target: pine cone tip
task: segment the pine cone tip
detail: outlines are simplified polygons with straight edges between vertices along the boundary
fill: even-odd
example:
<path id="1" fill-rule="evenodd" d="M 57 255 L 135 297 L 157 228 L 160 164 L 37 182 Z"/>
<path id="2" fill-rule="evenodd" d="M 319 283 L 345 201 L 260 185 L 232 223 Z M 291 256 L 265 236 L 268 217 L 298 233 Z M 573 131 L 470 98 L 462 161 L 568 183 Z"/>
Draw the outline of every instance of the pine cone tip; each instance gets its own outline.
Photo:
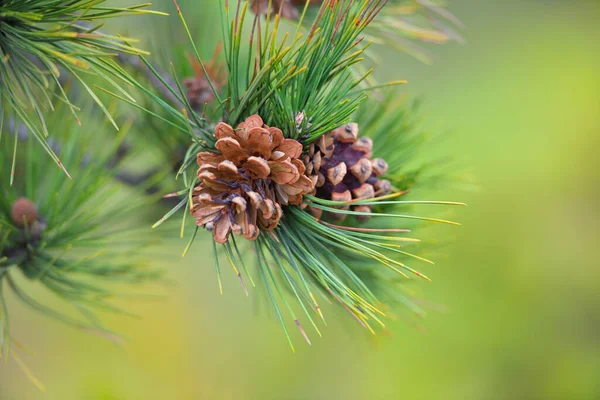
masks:
<path id="1" fill-rule="evenodd" d="M 21 197 L 13 203 L 11 210 L 11 217 L 14 223 L 19 227 L 30 226 L 33 222 L 37 220 L 38 215 L 38 211 L 36 205 L 32 201 L 25 197 Z"/>

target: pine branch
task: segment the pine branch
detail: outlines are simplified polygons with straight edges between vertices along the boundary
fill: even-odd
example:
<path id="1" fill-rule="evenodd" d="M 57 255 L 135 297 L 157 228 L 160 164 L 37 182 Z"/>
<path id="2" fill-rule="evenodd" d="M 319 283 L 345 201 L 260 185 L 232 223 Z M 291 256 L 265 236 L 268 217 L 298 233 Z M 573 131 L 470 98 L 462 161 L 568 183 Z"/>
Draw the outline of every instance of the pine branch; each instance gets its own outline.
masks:
<path id="1" fill-rule="evenodd" d="M 95 316 L 94 310 L 127 313 L 114 305 L 111 300 L 122 296 L 108 284 L 128 283 L 132 285 L 154 280 L 162 274 L 136 258 L 147 244 L 147 240 L 130 217 L 152 203 L 151 197 L 131 199 L 125 204 L 116 192 L 120 187 L 114 179 L 114 169 L 126 152 L 126 145 L 120 150 L 121 136 L 108 143 L 101 129 L 73 136 L 74 126 L 64 125 L 64 114 L 67 110 L 62 109 L 48 120 L 50 128 L 61 127 L 54 139 L 56 143 L 55 150 L 65 161 L 66 166 L 73 169 L 75 181 L 66 179 L 61 171 L 51 166 L 52 161 L 44 155 L 44 150 L 33 143 L 34 138 L 28 133 L 22 134 L 23 148 L 28 157 L 19 157 L 15 166 L 0 164 L 0 273 L 0 306 L 5 303 L 1 288 L 6 288 L 27 305 L 49 317 L 55 318 L 79 328 L 114 340 L 116 336 L 104 328 Z M 81 318 L 70 317 L 41 303 L 26 293 L 28 288 L 18 276 L 23 276 L 26 281 L 36 282 L 55 296 L 81 312 Z M 10 343 L 7 309 L 0 312 L 0 353 L 7 354 Z M 7 160 L 13 153 L 13 147 L 3 146 L 0 150 L 0 159 Z M 11 174 L 17 178 L 12 186 L 5 178 Z M 20 130 L 12 123 L 12 129 L 18 140 Z"/>
<path id="2" fill-rule="evenodd" d="M 99 24 L 90 29 L 83 26 L 86 22 L 121 16 L 148 14 L 164 14 L 143 9 L 139 6 L 124 8 L 107 7 L 102 5 L 106 0 L 91 2 L 85 0 L 65 1 L 30 0 L 26 2 L 19 0 L 4 0 L 0 6 L 0 79 L 4 83 L 0 89 L 0 121 L 8 114 L 22 122 L 55 162 L 68 174 L 61 161 L 48 145 L 47 138 L 50 133 L 47 127 L 46 116 L 55 106 L 56 98 L 66 105 L 76 121 L 78 110 L 62 87 L 60 68 L 81 85 L 115 127 L 116 123 L 102 102 L 90 87 L 89 76 L 94 75 L 127 97 L 127 92 L 121 88 L 120 83 L 131 83 L 132 78 L 112 60 L 116 51 L 139 55 L 147 53 L 130 45 L 132 40 L 98 32 Z M 58 92 L 48 91 L 53 86 L 57 87 Z"/>
<path id="3" fill-rule="evenodd" d="M 285 321 L 289 317 L 309 344 L 308 336 L 285 293 L 289 292 L 319 335 L 316 319 L 325 319 L 313 292 L 320 293 L 338 303 L 363 327 L 373 332 L 373 324 L 383 325 L 379 294 L 387 301 L 423 315 L 408 295 L 403 295 L 401 285 L 413 276 L 428 280 L 427 276 L 411 266 L 412 262 L 433 263 L 404 247 L 419 240 L 407 235 L 417 223 L 458 224 L 449 220 L 412 214 L 412 206 L 430 205 L 461 206 L 458 202 L 403 200 L 409 186 L 417 183 L 416 177 L 400 178 L 405 160 L 393 152 L 400 148 L 406 156 L 422 140 L 411 129 L 397 103 L 385 99 L 384 106 L 372 100 L 361 114 L 358 104 L 369 101 L 371 92 L 362 86 L 369 73 L 357 73 L 368 45 L 362 40 L 385 6 L 386 0 L 339 0 L 325 2 L 309 24 L 308 34 L 289 37 L 278 34 L 280 18 L 267 12 L 266 18 L 254 17 L 251 29 L 244 28 L 249 3 L 245 1 L 226 3 L 222 11 L 224 46 L 228 77 L 227 92 L 224 97 L 210 80 L 217 108 L 223 109 L 222 122 L 214 126 L 197 114 L 186 99 L 180 82 L 175 78 L 178 92 L 186 104 L 183 112 L 151 93 L 146 92 L 164 111 L 171 126 L 189 135 L 192 142 L 178 175 L 182 175 L 185 188 L 172 194 L 178 204 L 154 225 L 157 226 L 180 210 L 191 211 L 198 227 L 203 227 L 213 236 L 215 260 L 220 287 L 220 249 L 237 276 L 244 292 L 248 293 L 246 281 L 252 281 L 236 241 L 246 239 L 254 249 L 254 258 L 268 295 L 292 348 L 292 340 Z M 181 11 L 177 8 L 197 61 L 205 76 L 209 75 Z M 363 130 L 373 137 L 359 137 L 358 123 L 347 123 L 358 117 Z M 303 14 L 298 23 L 297 32 L 305 25 Z M 389 159 L 392 165 L 376 156 L 380 153 Z M 196 235 L 196 228 L 186 250 L 190 247 Z M 379 115 L 369 121 L 369 113 Z"/>

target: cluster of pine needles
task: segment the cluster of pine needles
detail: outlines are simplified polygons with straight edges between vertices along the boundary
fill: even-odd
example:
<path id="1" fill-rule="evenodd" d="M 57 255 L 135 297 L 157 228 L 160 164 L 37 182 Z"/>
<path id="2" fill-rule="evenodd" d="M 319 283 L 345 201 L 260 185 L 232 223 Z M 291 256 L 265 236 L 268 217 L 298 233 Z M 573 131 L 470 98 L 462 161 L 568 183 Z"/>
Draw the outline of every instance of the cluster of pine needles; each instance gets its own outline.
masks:
<path id="1" fill-rule="evenodd" d="M 180 234 L 183 238 L 198 205 L 198 192 L 205 189 L 199 153 L 222 157 L 216 127 L 227 123 L 236 133 L 248 118 L 259 116 L 264 123 L 261 133 L 270 127 L 282 133 L 283 139 L 302 148 L 294 157 L 296 170 L 303 174 L 317 147 L 342 127 L 359 126 L 362 152 L 369 171 L 360 188 L 387 187 L 368 196 L 337 197 L 336 184 L 359 184 L 327 175 L 317 168 L 311 177 L 323 187 L 303 194 L 301 205 L 286 203 L 276 194 L 260 194 L 282 210 L 275 226 L 263 227 L 253 241 L 229 232 L 224 245 L 213 241 L 212 250 L 219 289 L 222 293 L 221 268 L 228 263 L 248 296 L 250 286 L 259 286 L 272 305 L 293 350 L 291 324 L 310 343 L 307 324 L 319 335 L 325 322 L 321 301 L 336 303 L 370 333 L 385 325 L 386 307 L 403 308 L 416 315 L 424 314 L 404 286 L 415 278 L 430 280 L 413 264 L 433 262 L 413 251 L 420 241 L 412 232 L 423 223 L 458 224 L 452 221 L 413 213 L 428 205 L 459 206 L 457 202 L 412 200 L 412 191 L 444 176 L 430 173 L 431 164 L 418 164 L 426 139 L 416 124 L 413 109 L 399 94 L 400 80 L 378 84 L 373 77 L 375 54 L 369 47 L 374 43 L 403 48 L 401 37 L 437 42 L 460 38 L 452 29 L 441 23 L 425 29 L 418 23 L 434 15 L 457 27 L 461 24 L 441 6 L 431 1 L 339 0 L 292 2 L 297 9 L 294 19 L 284 21 L 273 0 L 269 0 L 265 13 L 253 14 L 250 0 L 219 0 L 221 42 L 210 61 L 205 58 L 204 41 L 196 40 L 181 7 L 174 1 L 190 50 L 172 57 L 190 64 L 158 67 L 146 51 L 134 47 L 135 39 L 103 33 L 102 19 L 120 16 L 162 13 L 146 10 L 147 4 L 124 8 L 104 6 L 105 0 L 0 0 L 0 252 L 0 355 L 12 354 L 6 295 L 7 290 L 36 310 L 86 330 L 112 339 L 116 337 L 98 321 L 94 309 L 126 313 L 111 302 L 118 294 L 105 283 L 132 284 L 155 279 L 161 274 L 130 254 L 144 254 L 149 244 L 136 216 L 157 203 L 174 205 L 153 227 L 182 212 Z M 37 281 L 54 295 L 75 307 L 81 318 L 59 312 L 27 294 L 22 281 Z M 121 173 L 119 154 L 127 147 L 137 148 L 133 162 L 146 164 L 152 149 L 162 153 L 153 169 L 134 179 Z M 81 135 L 78 114 L 107 129 Z M 215 229 L 197 216 L 184 256 L 203 227 Z M 83 111 L 70 100 L 75 86 L 89 98 Z M 135 186 L 136 201 L 122 192 L 125 184 Z M 350 171 L 356 160 L 342 159 L 338 167 Z M 177 188 L 157 201 L 156 193 L 173 187 Z M 27 204 L 29 212 L 15 212 L 15 204 Z M 115 113 L 116 103 L 129 105 L 127 111 Z M 233 193 L 220 204 L 231 208 Z M 241 184 L 218 181 L 239 191 Z M 268 178 L 258 186 L 277 187 Z M 352 144 L 333 138 L 338 148 Z M 239 176 L 252 182 L 243 167 Z M 64 123 L 67 115 L 73 116 L 75 124 Z M 292 165 L 290 159 L 271 166 Z M 208 101 L 201 105 L 192 94 Z M 195 76 L 181 76 L 191 69 Z M 125 116 L 126 124 L 116 123 Z"/>
<path id="2" fill-rule="evenodd" d="M 253 286 L 261 281 L 292 347 L 287 318 L 301 331 L 303 337 L 310 342 L 295 308 L 289 300 L 290 294 L 311 326 L 321 335 L 316 319 L 325 319 L 318 299 L 337 302 L 364 327 L 373 332 L 372 323 L 384 325 L 381 303 L 392 300 L 395 304 L 411 304 L 410 297 L 398 296 L 379 300 L 375 288 L 364 283 L 367 279 L 381 275 L 380 282 L 387 279 L 380 272 L 383 267 L 407 281 L 414 277 L 430 280 L 411 266 L 412 262 L 433 263 L 403 247 L 419 242 L 398 222 L 407 221 L 412 227 L 416 221 L 459 225 L 451 221 L 411 214 L 415 205 L 463 205 L 455 202 L 403 200 L 426 168 L 407 169 L 407 158 L 424 139 L 408 122 L 406 106 L 397 101 L 398 91 L 393 87 L 406 82 L 401 80 L 374 86 L 367 83 L 373 68 L 359 74 L 356 67 L 365 62 L 365 53 L 371 43 L 364 40 L 364 33 L 386 6 L 386 1 L 360 0 L 325 1 L 309 24 L 306 20 L 309 8 L 305 6 L 293 31 L 281 31 L 282 21 L 278 14 L 269 12 L 264 16 L 249 14 L 249 1 L 221 2 L 223 46 L 228 80 L 224 87 L 213 83 L 181 8 L 177 9 L 198 64 L 204 70 L 215 100 L 203 110 L 211 108 L 221 113 L 220 120 L 234 127 L 253 115 L 261 116 L 265 124 L 281 129 L 285 138 L 300 141 L 305 151 L 322 136 L 351 121 L 359 122 L 360 130 L 374 142 L 374 155 L 386 157 L 390 167 L 385 177 L 391 181 L 394 190 L 390 194 L 362 200 L 336 201 L 305 194 L 303 207 L 285 206 L 281 220 L 276 228 L 260 234 L 257 240 L 250 242 L 231 235 L 225 245 L 213 244 L 214 260 L 221 291 L 221 268 L 224 263 L 230 265 L 248 295 L 248 282 Z M 164 75 L 157 71 L 146 58 L 141 58 L 183 107 L 170 104 L 158 93 L 139 84 L 138 88 L 163 108 L 163 112 L 153 112 L 167 127 L 187 134 L 191 142 L 176 175 L 184 188 L 168 196 L 181 198 L 175 207 L 156 223 L 155 228 L 183 209 L 182 234 L 194 202 L 193 193 L 198 184 L 196 156 L 199 152 L 219 153 L 214 128 L 218 120 L 206 118 L 207 112 L 199 112 L 189 103 L 184 86 L 172 66 L 169 78 L 175 83 L 170 86 Z M 343 224 L 313 217 L 304 206 L 331 214 L 350 216 Z M 184 251 L 185 256 L 201 228 L 197 225 Z M 355 211 L 348 206 L 370 206 L 371 212 Z M 389 95 L 373 95 L 378 88 Z M 252 277 L 252 265 L 260 279 Z M 360 217 L 369 217 L 369 222 L 359 222 Z M 150 110 L 129 102 L 144 112 Z M 379 271 L 374 276 L 364 270 Z M 117 98 L 127 101 L 116 93 L 111 93 Z"/>

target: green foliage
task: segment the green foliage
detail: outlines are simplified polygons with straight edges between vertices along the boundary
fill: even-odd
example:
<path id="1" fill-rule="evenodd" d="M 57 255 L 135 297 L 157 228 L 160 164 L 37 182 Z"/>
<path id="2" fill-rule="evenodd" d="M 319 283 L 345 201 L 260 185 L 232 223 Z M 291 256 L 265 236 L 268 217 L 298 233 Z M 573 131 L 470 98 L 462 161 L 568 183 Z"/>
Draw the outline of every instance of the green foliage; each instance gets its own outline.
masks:
<path id="1" fill-rule="evenodd" d="M 414 215 L 415 205 L 463 205 L 453 202 L 404 200 L 409 189 L 420 185 L 428 166 L 410 163 L 427 139 L 417 127 L 415 109 L 391 91 L 381 97 L 379 89 L 403 83 L 373 84 L 364 61 L 372 41 L 389 45 L 411 31 L 408 23 L 397 15 L 415 16 L 425 10 L 453 21 L 452 17 L 435 3 L 420 1 L 354 0 L 324 1 L 317 11 L 307 3 L 291 32 L 286 32 L 278 14 L 251 15 L 248 0 L 219 1 L 223 57 L 217 51 L 212 61 L 206 61 L 206 39 L 197 44 L 177 1 L 175 7 L 192 50 L 186 51 L 175 45 L 174 63 L 156 68 L 128 38 L 103 34 L 93 22 L 110 17 L 145 13 L 143 5 L 126 8 L 103 7 L 104 0 L 54 1 L 35 0 L 24 2 L 0 0 L 0 78 L 8 83 L 0 89 L 0 126 L 13 134 L 0 136 L 9 145 L 0 149 L 0 181 L 4 195 L 0 202 L 0 306 L 6 306 L 3 290 L 8 289 L 33 308 L 77 326 L 111 337 L 94 315 L 94 309 L 123 312 L 109 301 L 116 295 L 101 282 L 134 283 L 158 277 L 156 273 L 129 256 L 148 243 L 135 229 L 135 215 L 158 199 L 148 194 L 170 187 L 153 174 L 158 170 L 163 176 L 174 171 L 180 189 L 164 197 L 177 204 L 154 225 L 158 226 L 183 208 L 182 237 L 198 180 L 196 164 L 199 151 L 217 153 L 215 127 L 221 121 L 235 127 L 252 115 L 259 115 L 266 125 L 278 128 L 306 157 L 313 141 L 351 121 L 359 123 L 361 135 L 373 139 L 373 157 L 383 157 L 391 165 L 385 178 L 393 184 L 393 193 L 343 202 L 306 194 L 302 206 L 283 205 L 283 214 L 276 228 L 262 231 L 255 241 L 239 243 L 233 234 L 222 247 L 213 242 L 214 260 L 221 289 L 221 259 L 224 255 L 248 295 L 247 281 L 262 284 L 293 349 L 287 322 L 288 317 L 310 344 L 301 320 L 305 318 L 320 336 L 318 320 L 326 321 L 319 303 L 323 299 L 337 303 L 370 332 L 384 323 L 385 303 L 422 315 L 404 285 L 415 277 L 427 279 L 412 263 L 433 263 L 405 246 L 420 242 L 410 231 L 420 223 L 458 224 L 444 219 Z M 81 134 L 76 125 L 64 126 L 65 114 L 77 115 L 78 108 L 68 99 L 70 81 L 61 79 L 63 73 L 73 78 L 94 101 L 86 105 L 116 127 L 116 118 L 139 118 L 144 127 L 127 142 L 137 160 L 153 167 L 138 179 L 129 179 L 118 171 L 126 128 L 118 133 Z M 65 315 L 27 295 L 19 280 L 38 282 L 81 313 L 82 319 Z M 11 208 L 22 197 L 33 200 L 39 216 L 34 222 L 16 221 Z M 139 114 L 105 105 L 92 89 L 95 76 L 110 86 L 99 90 L 133 107 Z M 206 83 L 207 105 L 195 103 L 190 95 L 189 71 Z M 0 349 L 6 353 L 10 342 L 7 307 L 0 307 Z M 143 201 L 122 196 L 122 182 L 146 191 Z M 412 29 L 415 38 L 443 41 L 441 32 Z M 53 161 L 74 172 L 70 181 L 57 169 L 47 168 Z M 187 252 L 199 231 L 197 226 L 183 254 Z M 324 219 L 313 217 L 310 209 L 323 211 Z M 336 225 L 330 215 L 349 217 Z M 218 201 L 231 202 L 235 195 L 228 193 Z M 124 83 L 136 89 L 137 93 L 121 88 Z M 254 282 L 253 271 L 263 278 Z"/>
<path id="2" fill-rule="evenodd" d="M 75 81 L 80 88 L 89 95 L 117 129 L 116 123 L 92 87 L 91 77 L 98 77 L 129 99 L 129 93 L 120 87 L 125 83 L 130 84 L 131 78 L 113 59 L 119 53 L 138 55 L 148 53 L 126 44 L 134 40 L 103 33 L 99 21 L 115 17 L 156 13 L 144 9 L 148 3 L 125 8 L 105 6 L 106 0 L 1 0 L 0 5 L 0 108 L 0 129 L 6 117 L 21 121 L 60 167 L 64 169 L 64 165 L 48 143 L 47 138 L 50 134 L 44 115 L 54 110 L 56 101 L 64 102 L 76 121 L 80 123 L 77 115 L 79 108 L 70 101 L 68 89 L 63 87 L 69 78 Z"/>
<path id="3" fill-rule="evenodd" d="M 366 76 L 354 78 L 350 67 L 360 61 L 365 47 L 358 37 L 385 3 L 384 1 L 352 1 L 346 0 L 333 3 L 329 6 L 323 6 L 313 23 L 308 34 L 303 34 L 299 31 L 301 19 L 295 36 L 288 42 L 286 34 L 278 43 L 279 16 L 267 15 L 264 25 L 260 17 L 255 16 L 252 31 L 249 38 L 243 32 L 245 7 L 240 10 L 241 2 L 237 6 L 234 20 L 223 25 L 230 26 L 225 45 L 229 75 L 229 88 L 225 120 L 234 127 L 249 115 L 260 114 L 267 125 L 280 127 L 287 138 L 302 139 L 308 143 L 346 122 L 364 97 L 363 93 L 350 93 Z M 243 41 L 249 41 L 244 48 L 252 55 L 244 61 L 240 55 Z M 298 115 L 304 115 L 301 122 Z M 256 55 L 252 54 L 256 45 Z M 229 11 L 225 6 L 226 17 Z"/>
<path id="4" fill-rule="evenodd" d="M 0 148 L 0 263 L 0 354 L 11 355 L 8 311 L 6 301 L 8 292 L 44 315 L 59 319 L 83 330 L 112 339 L 117 337 L 104 328 L 95 314 L 95 310 L 127 313 L 113 304 L 113 300 L 126 295 L 118 287 L 154 280 L 161 274 L 136 255 L 150 243 L 138 226 L 135 218 L 152 200 L 134 192 L 123 197 L 122 186 L 115 178 L 115 155 L 130 125 L 125 125 L 119 136 L 100 130 L 78 133 L 78 126 L 63 127 L 64 105 L 48 118 L 48 127 L 57 131 L 50 143 L 53 149 L 73 172 L 73 180 L 67 179 L 30 136 L 15 134 L 11 139 L 15 143 Z M 58 311 L 28 294 L 27 289 L 33 282 L 40 284 L 58 300 L 64 301 L 80 314 L 80 318 Z M 21 197 L 31 200 L 37 208 L 37 221 L 19 225 L 12 214 L 12 206 Z M 8 177 L 15 173 L 15 183 L 10 186 Z M 15 159 L 15 151 L 20 153 L 12 167 L 10 161 Z M 86 117 L 93 121 L 94 117 L 86 113 Z M 113 138 L 107 146 L 106 138 Z M 22 145 L 16 151 L 18 141 Z"/>
<path id="5" fill-rule="evenodd" d="M 221 252 L 232 267 L 248 295 L 247 280 L 254 286 L 261 281 L 251 278 L 252 265 L 259 276 L 293 349 L 286 321 L 289 316 L 307 341 L 310 341 L 295 310 L 298 305 L 312 327 L 320 334 L 316 319 L 325 320 L 317 299 L 323 298 L 337 302 L 364 327 L 373 331 L 373 323 L 383 325 L 382 301 L 416 310 L 409 296 L 402 295 L 397 283 L 416 277 L 428 279 L 411 266 L 411 261 L 433 263 L 405 249 L 403 245 L 418 242 L 401 223 L 430 222 L 458 225 L 451 221 L 414 215 L 412 211 L 414 205 L 463 205 L 451 202 L 399 200 L 418 180 L 423 166 L 406 167 L 406 162 L 425 140 L 415 125 L 410 107 L 394 100 L 395 92 L 381 99 L 373 95 L 376 88 L 363 85 L 368 74 L 356 74 L 369 43 L 363 43 L 363 34 L 387 1 L 343 0 L 323 4 L 307 33 L 303 34 L 304 16 L 299 19 L 294 37 L 279 32 L 280 22 L 278 15 L 255 16 L 249 29 L 244 22 L 249 18 L 248 1 L 221 4 L 225 55 L 228 78 L 225 96 L 212 85 L 216 108 L 222 110 L 222 120 L 234 126 L 254 114 L 261 115 L 266 125 L 280 127 L 285 137 L 300 141 L 305 147 L 326 133 L 352 120 L 359 122 L 363 134 L 374 139 L 374 157 L 389 157 L 389 178 L 395 186 L 393 194 L 366 200 L 337 202 L 308 195 L 304 197 L 305 205 L 329 213 L 349 215 L 346 223 L 338 225 L 317 219 L 299 206 L 286 206 L 277 228 L 260 234 L 256 241 L 242 244 L 232 235 L 225 245 L 213 249 L 221 289 Z M 218 121 L 196 112 L 186 97 L 186 92 L 176 75 L 173 85 L 142 56 L 143 62 L 175 100 L 184 106 L 183 112 L 158 93 L 139 85 L 139 89 L 162 108 L 163 112 L 151 111 L 114 93 L 113 95 L 162 120 L 168 127 L 165 132 L 177 130 L 188 134 L 191 142 L 179 172 L 184 188 L 171 196 L 180 196 L 180 202 L 158 222 L 157 226 L 180 210 L 191 208 L 193 190 L 198 184 L 195 165 L 197 153 L 203 151 L 217 152 L 213 127 Z M 176 7 L 198 62 L 206 73 L 206 66 L 181 10 Z M 347 210 L 349 205 L 372 206 L 372 213 Z M 370 217 L 369 222 L 358 223 L 353 217 Z M 197 226 L 184 253 L 192 244 L 198 230 Z M 296 306 L 288 301 L 289 295 L 296 300 Z M 382 269 L 392 272 L 392 276 L 381 273 Z"/>
<path id="6" fill-rule="evenodd" d="M 423 62 L 429 63 L 432 57 L 422 43 L 442 44 L 451 41 L 464 42 L 457 30 L 463 28 L 463 24 L 446 8 L 446 2 L 437 0 L 389 0 L 376 19 L 365 29 L 364 34 L 365 39 L 384 46 L 386 50 L 394 49 L 409 54 Z M 329 2 L 325 0 L 308 0 L 308 2 L 287 0 L 278 1 L 274 0 L 254 0 L 263 6 L 258 8 L 264 12 L 279 13 L 280 3 L 283 3 L 282 16 L 292 21 L 301 14 L 307 15 L 302 26 L 310 31 L 311 23 L 318 13 L 320 4 Z M 377 58 L 373 52 L 366 53 L 369 58 Z"/>

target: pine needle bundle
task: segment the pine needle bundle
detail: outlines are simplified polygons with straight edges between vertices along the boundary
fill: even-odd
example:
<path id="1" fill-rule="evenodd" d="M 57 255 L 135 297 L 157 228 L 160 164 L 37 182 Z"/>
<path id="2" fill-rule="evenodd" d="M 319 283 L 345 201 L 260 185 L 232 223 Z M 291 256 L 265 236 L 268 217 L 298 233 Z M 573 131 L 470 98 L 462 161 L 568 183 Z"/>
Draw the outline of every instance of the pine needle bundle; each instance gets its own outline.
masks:
<path id="1" fill-rule="evenodd" d="M 213 100 L 208 106 L 220 111 L 218 120 L 199 112 L 190 101 L 184 85 L 175 74 L 173 86 L 142 57 L 144 63 L 182 107 L 173 105 L 155 92 L 138 84 L 139 89 L 163 109 L 162 113 L 152 113 L 172 129 L 187 133 L 190 142 L 177 175 L 184 188 L 168 197 L 180 197 L 179 203 L 154 226 L 158 225 L 184 208 L 184 224 L 190 213 L 197 225 L 184 254 L 202 227 L 213 236 L 214 261 L 221 290 L 221 268 L 224 263 L 231 265 L 247 295 L 249 285 L 261 285 L 271 302 L 291 346 L 290 324 L 297 327 L 306 341 L 310 340 L 301 320 L 309 323 L 320 336 L 319 320 L 326 321 L 319 303 L 323 299 L 337 303 L 362 326 L 373 333 L 376 325 L 384 325 L 385 313 L 375 288 L 389 294 L 396 279 L 388 279 L 381 271 L 390 271 L 402 280 L 429 279 L 412 266 L 414 262 L 432 263 L 403 247 L 418 241 L 405 226 L 417 222 L 459 225 L 451 221 L 414 214 L 414 207 L 420 205 L 463 205 L 454 202 L 404 200 L 419 171 L 405 172 L 403 158 L 421 138 L 408 128 L 404 114 L 395 109 L 392 99 L 383 105 L 366 82 L 373 69 L 358 72 L 370 42 L 364 40 L 367 30 L 386 6 L 385 0 L 329 0 L 321 5 L 311 22 L 305 21 L 306 13 L 300 14 L 295 33 L 281 32 L 279 13 L 249 14 L 251 3 L 247 1 L 221 2 L 226 83 L 223 89 L 216 87 L 193 39 L 181 9 L 176 8 L 190 40 L 192 50 L 212 92 Z M 411 308 L 417 307 L 399 294 L 384 299 Z M 149 111 L 116 93 L 111 94 L 145 111 Z M 374 116 L 358 111 L 362 103 Z M 404 81 L 396 81 L 382 86 L 393 86 Z"/>
<path id="2" fill-rule="evenodd" d="M 18 343 L 10 331 L 8 301 L 9 296 L 17 299 L 44 315 L 64 322 L 82 330 L 112 340 L 119 340 L 117 336 L 103 325 L 97 315 L 98 311 L 129 314 L 114 302 L 120 298 L 130 298 L 131 286 L 156 280 L 163 274 L 139 254 L 147 250 L 150 242 L 132 216 L 137 215 L 152 202 L 140 193 L 130 193 L 125 197 L 116 176 L 115 159 L 119 146 L 132 123 L 124 124 L 122 131 L 107 146 L 105 140 L 112 135 L 102 132 L 75 133 L 80 128 L 75 125 L 65 128 L 63 117 L 66 111 L 62 105 L 47 120 L 48 126 L 57 132 L 49 142 L 53 150 L 73 172 L 73 179 L 68 179 L 53 163 L 31 134 L 16 122 L 14 133 L 5 139 L 12 144 L 0 148 L 0 356 L 19 360 L 10 343 Z M 56 305 L 39 300 L 41 286 L 53 299 Z M 71 311 L 64 311 L 61 302 L 71 307 Z M 93 121 L 94 117 L 86 112 L 86 117 Z"/>

